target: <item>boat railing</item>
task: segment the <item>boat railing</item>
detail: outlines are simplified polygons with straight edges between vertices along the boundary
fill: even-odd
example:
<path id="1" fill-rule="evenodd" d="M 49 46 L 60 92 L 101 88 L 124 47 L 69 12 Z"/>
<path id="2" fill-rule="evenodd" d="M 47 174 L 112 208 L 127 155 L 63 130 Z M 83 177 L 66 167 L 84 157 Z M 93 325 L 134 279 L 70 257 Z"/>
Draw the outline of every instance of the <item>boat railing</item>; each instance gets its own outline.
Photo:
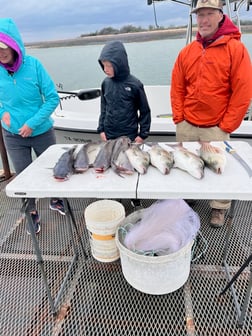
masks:
<path id="1" fill-rule="evenodd" d="M 246 119 L 250 121 L 252 121 L 252 99 L 251 102 L 250 106 L 246 115 Z"/>
<path id="2" fill-rule="evenodd" d="M 229 17 L 237 26 L 240 31 L 241 29 L 240 16 L 240 12 L 241 8 L 245 6 L 247 11 L 251 8 L 252 4 L 252 0 L 222 0 L 223 2 L 223 6 L 226 6 L 226 12 Z M 196 7 L 197 3 L 198 0 L 147 0 L 147 4 L 149 5 L 153 5 L 154 14 L 155 18 L 156 26 L 158 26 L 157 15 L 156 16 L 155 3 L 157 3 L 163 1 L 170 1 L 183 5 L 188 6 L 189 8 L 188 20 L 186 36 L 186 44 L 190 43 L 192 40 L 192 32 L 193 24 L 191 11 Z"/>

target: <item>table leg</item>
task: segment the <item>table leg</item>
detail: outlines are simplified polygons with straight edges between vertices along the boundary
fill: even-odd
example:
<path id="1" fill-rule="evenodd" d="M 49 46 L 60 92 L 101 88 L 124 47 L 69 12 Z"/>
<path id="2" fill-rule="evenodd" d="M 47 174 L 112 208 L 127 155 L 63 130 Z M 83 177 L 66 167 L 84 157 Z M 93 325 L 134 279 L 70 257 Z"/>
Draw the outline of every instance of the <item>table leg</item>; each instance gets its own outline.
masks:
<path id="1" fill-rule="evenodd" d="M 252 282 L 252 272 L 250 267 L 250 277 L 248 285 L 246 291 L 245 298 L 243 304 L 242 311 L 238 301 L 233 284 L 245 268 L 248 266 L 252 259 L 252 253 L 248 258 L 234 275 L 231 279 L 230 273 L 229 266 L 227 262 L 227 259 L 229 240 L 232 228 L 232 222 L 235 210 L 235 205 L 236 201 L 232 201 L 232 202 L 229 214 L 228 230 L 227 231 L 225 244 L 223 258 L 223 263 L 228 280 L 228 283 L 225 287 L 220 293 L 219 296 L 223 295 L 227 290 L 229 287 L 233 298 L 236 310 L 238 317 L 238 324 L 241 328 L 244 322 L 245 316 L 248 306 L 250 296 L 251 292 Z"/>
<path id="2" fill-rule="evenodd" d="M 228 217 L 228 225 L 226 237 L 225 242 L 224 252 L 223 257 L 223 263 L 226 262 L 227 254 L 228 252 L 229 240 L 232 228 L 233 219 L 235 212 L 235 208 L 236 202 L 234 199 L 231 203 L 231 206 L 229 210 Z"/>
<path id="3" fill-rule="evenodd" d="M 35 252 L 38 265 L 39 265 L 44 284 L 52 311 L 52 312 L 55 316 L 56 312 L 56 309 L 51 293 L 48 283 L 46 273 L 45 275 L 44 267 L 43 263 L 44 263 L 42 256 L 41 251 L 39 247 L 38 241 L 35 233 L 32 218 L 30 212 L 29 212 L 26 207 L 25 212 L 26 218 L 28 223 L 29 231 L 31 235 L 33 245 Z"/>
<path id="4" fill-rule="evenodd" d="M 57 312 L 56 307 L 58 304 L 65 287 L 70 274 L 75 263 L 78 258 L 78 253 L 77 246 L 74 239 L 72 224 L 73 224 L 77 233 L 78 233 L 76 222 L 71 208 L 67 199 L 63 199 L 65 209 L 67 226 L 68 226 L 69 234 L 73 249 L 74 253 L 71 263 L 64 278 L 63 282 L 60 289 L 57 294 L 55 301 L 53 300 L 51 292 L 48 283 L 47 277 L 44 270 L 43 260 L 42 255 L 36 235 L 34 230 L 32 218 L 30 213 L 27 209 L 27 200 L 24 201 L 23 208 L 27 219 L 29 230 L 31 234 L 32 241 L 36 256 L 40 269 L 43 280 L 46 290 L 49 301 L 53 313 L 55 316 Z M 88 258 L 86 253 L 81 238 L 80 241 L 81 245 L 85 258 Z"/>
<path id="5" fill-rule="evenodd" d="M 70 205 L 68 199 L 64 198 L 63 197 L 63 202 L 65 210 L 66 216 L 66 218 L 68 222 L 68 226 L 70 231 L 70 235 L 72 238 L 73 239 L 73 232 L 71 224 L 71 222 L 74 226 L 76 233 L 79 235 L 79 234 L 76 222 Z M 85 250 L 81 237 L 79 236 L 79 239 L 84 256 L 87 260 L 88 257 Z M 74 248 L 75 248 L 75 245 L 73 240 Z M 77 255 L 77 250 L 76 253 Z"/>

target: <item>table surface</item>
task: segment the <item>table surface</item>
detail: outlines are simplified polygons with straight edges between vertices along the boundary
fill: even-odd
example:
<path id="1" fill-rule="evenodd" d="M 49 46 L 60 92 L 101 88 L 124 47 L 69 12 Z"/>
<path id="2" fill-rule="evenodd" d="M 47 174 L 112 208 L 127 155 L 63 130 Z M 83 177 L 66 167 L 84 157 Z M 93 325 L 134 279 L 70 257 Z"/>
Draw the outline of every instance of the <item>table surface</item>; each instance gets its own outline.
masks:
<path id="1" fill-rule="evenodd" d="M 53 177 L 53 168 L 61 155 L 66 149 L 72 147 L 73 144 L 58 144 L 50 147 L 28 167 L 10 182 L 6 187 L 6 194 L 11 197 L 36 197 L 40 198 L 49 197 L 74 198 L 127 198 L 154 199 L 184 198 L 189 199 L 229 199 L 252 200 L 252 179 L 238 161 L 230 154 L 226 152 L 227 162 L 225 170 L 221 175 L 216 174 L 206 167 L 204 176 L 200 181 L 185 172 L 173 167 L 168 175 L 163 175 L 154 167 L 150 166 L 145 175 L 140 175 L 136 172 L 130 176 L 120 177 L 113 172 L 111 168 L 103 174 L 96 174 L 92 168 L 82 174 L 74 174 L 67 181 L 61 182 L 56 181 Z M 252 167 L 252 148 L 247 142 L 239 141 L 228 141 L 241 157 Z M 200 146 L 198 142 L 184 142 L 183 146 L 196 153 Z M 223 142 L 212 142 L 212 144 L 223 148 Z"/>

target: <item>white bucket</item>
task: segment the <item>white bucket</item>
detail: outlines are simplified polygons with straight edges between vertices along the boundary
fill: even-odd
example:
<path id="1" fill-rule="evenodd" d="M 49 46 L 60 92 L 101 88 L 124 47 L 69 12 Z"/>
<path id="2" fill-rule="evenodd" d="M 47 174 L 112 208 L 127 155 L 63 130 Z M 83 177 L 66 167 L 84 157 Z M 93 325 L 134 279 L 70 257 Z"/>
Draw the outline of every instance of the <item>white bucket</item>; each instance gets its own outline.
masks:
<path id="1" fill-rule="evenodd" d="M 182 287 L 188 278 L 190 271 L 191 253 L 192 241 L 175 253 L 159 256 L 147 256 L 138 254 L 128 249 L 123 245 L 122 230 L 118 227 L 116 234 L 116 243 L 119 249 L 123 274 L 128 283 L 137 290 L 149 294 L 160 295 L 172 292 Z M 121 223 L 120 227 L 126 227 L 129 223 L 134 224 L 141 219 L 141 215 L 144 210 L 140 210 L 133 213 L 126 217 L 125 220 Z"/>
<path id="2" fill-rule="evenodd" d="M 125 210 L 122 204 L 116 201 L 112 200 L 100 200 L 90 204 L 85 210 L 85 220 L 86 224 L 89 234 L 91 250 L 93 256 L 96 260 L 104 262 L 111 262 L 117 260 L 120 256 L 119 251 L 115 242 L 115 236 L 118 225 L 122 222 L 125 217 Z"/>

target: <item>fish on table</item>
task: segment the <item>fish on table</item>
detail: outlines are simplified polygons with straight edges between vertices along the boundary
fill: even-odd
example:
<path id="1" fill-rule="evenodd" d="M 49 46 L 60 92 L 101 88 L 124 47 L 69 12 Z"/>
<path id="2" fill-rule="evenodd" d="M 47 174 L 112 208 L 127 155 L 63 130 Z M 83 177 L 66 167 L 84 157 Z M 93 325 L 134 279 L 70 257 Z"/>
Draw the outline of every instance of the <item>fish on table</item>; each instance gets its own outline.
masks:
<path id="1" fill-rule="evenodd" d="M 107 141 L 102 143 L 99 151 L 94 161 L 93 166 L 94 169 L 96 173 L 104 173 L 111 165 L 111 161 L 113 149 L 115 145 L 115 140 L 107 140 Z"/>
<path id="2" fill-rule="evenodd" d="M 89 166 L 89 158 L 88 154 L 87 149 L 90 143 L 86 143 L 86 144 L 81 145 L 81 147 L 75 150 L 74 167 L 75 174 L 76 173 L 82 173 L 88 170 Z"/>
<path id="3" fill-rule="evenodd" d="M 135 171 L 125 151 L 129 148 L 131 141 L 128 137 L 124 136 L 122 136 L 116 139 L 115 140 L 115 145 L 113 149 L 111 160 L 111 167 L 114 172 L 121 177 L 122 177 L 122 173 L 124 175 L 132 175 Z"/>
<path id="4" fill-rule="evenodd" d="M 131 144 L 129 148 L 126 150 L 126 154 L 131 164 L 137 172 L 141 174 L 145 174 L 146 173 L 150 163 L 150 156 L 148 152 L 141 149 L 141 145 L 135 144 Z"/>
<path id="5" fill-rule="evenodd" d="M 203 160 L 206 166 L 214 172 L 218 174 L 222 174 L 223 173 L 226 166 L 226 161 L 227 163 L 225 152 L 224 150 L 218 147 L 214 146 L 208 142 L 200 142 L 201 146 L 199 150 L 198 151 L 200 156 Z"/>
<path id="6" fill-rule="evenodd" d="M 150 163 L 155 167 L 164 175 L 168 174 L 173 166 L 174 164 L 174 159 L 172 151 L 167 150 L 163 148 L 158 144 L 153 144 L 148 152 L 150 157 Z"/>
<path id="7" fill-rule="evenodd" d="M 53 177 L 58 181 L 64 181 L 68 180 L 70 176 L 74 173 L 74 153 L 77 146 L 75 145 L 68 149 L 60 156 L 53 169 Z"/>
<path id="8" fill-rule="evenodd" d="M 188 173 L 192 176 L 197 179 L 202 179 L 204 176 L 204 169 L 205 165 L 203 160 L 201 157 L 185 148 L 180 142 L 179 144 L 171 145 L 172 144 L 168 145 L 174 149 L 173 153 L 174 161 L 174 168 L 177 168 L 182 170 Z"/>
<path id="9" fill-rule="evenodd" d="M 101 147 L 105 144 L 101 141 L 94 142 L 92 141 L 90 142 L 89 142 L 87 147 L 86 147 L 89 163 L 89 167 L 93 167 L 95 160 L 101 148 Z"/>

